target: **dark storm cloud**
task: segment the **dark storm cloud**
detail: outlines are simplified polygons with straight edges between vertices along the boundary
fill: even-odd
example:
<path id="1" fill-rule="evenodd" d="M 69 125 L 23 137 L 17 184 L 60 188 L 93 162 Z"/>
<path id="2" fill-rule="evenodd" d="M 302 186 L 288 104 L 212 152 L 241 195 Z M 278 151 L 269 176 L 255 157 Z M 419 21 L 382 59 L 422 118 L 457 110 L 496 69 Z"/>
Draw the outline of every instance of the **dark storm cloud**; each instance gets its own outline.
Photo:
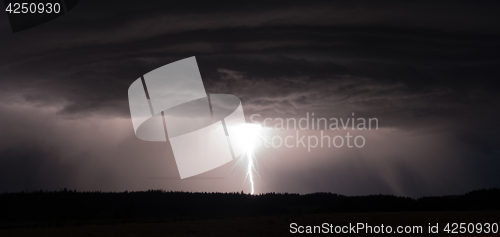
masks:
<path id="1" fill-rule="evenodd" d="M 431 128 L 463 141 L 473 148 L 477 157 L 489 157 L 485 163 L 498 165 L 498 130 L 495 126 L 499 116 L 499 60 L 500 52 L 499 3 L 495 1 L 439 3 L 428 1 L 403 2 L 395 1 L 295 1 L 285 4 L 266 1 L 212 3 L 204 1 L 194 2 L 144 2 L 108 1 L 101 3 L 84 1 L 63 17 L 35 28 L 14 34 L 10 32 L 6 16 L 0 20 L 0 91 L 3 103 L 53 111 L 54 130 L 65 120 L 86 121 L 97 116 L 102 119 L 129 119 L 127 90 L 131 83 L 145 73 L 171 62 L 191 56 L 196 56 L 207 92 L 234 94 L 241 98 L 246 114 L 258 113 L 266 117 L 304 117 L 306 112 L 314 112 L 323 117 L 345 117 L 354 112 L 360 117 L 378 117 L 381 127 L 420 131 Z M 63 146 L 68 146 L 65 136 L 79 136 L 77 130 L 73 133 L 58 134 L 61 143 L 47 150 L 42 137 L 29 138 L 34 141 L 23 151 L 16 145 L 4 145 L 1 154 L 7 167 L 16 165 L 10 161 L 19 159 L 42 166 L 31 159 L 47 160 L 54 171 L 60 169 L 51 157 L 75 157 L 70 153 L 59 154 Z M 0 139 L 4 143 L 10 140 L 26 140 L 28 135 L 9 129 Z M 32 124 L 37 119 L 28 117 L 17 123 Z M 5 114 L 30 114 L 13 110 L 4 110 Z M 27 182 L 18 186 L 36 187 Z M 71 176 L 66 171 L 56 177 Z M 412 182 L 405 175 L 401 182 Z M 367 177 L 379 175 L 368 172 Z M 415 189 L 406 193 L 416 194 Z"/>
<path id="2" fill-rule="evenodd" d="M 333 87 L 331 82 L 348 77 L 354 82 L 349 86 L 341 86 L 330 92 L 352 97 L 362 93 L 352 84 L 371 83 L 402 88 L 392 92 L 395 100 L 399 99 L 398 93 L 434 94 L 436 90 L 443 91 L 453 90 L 468 97 L 470 80 L 474 80 L 479 90 L 494 90 L 499 86 L 495 71 L 499 36 L 489 22 L 497 16 L 486 6 L 457 3 L 453 7 L 430 3 L 412 3 L 405 5 L 394 3 L 371 3 L 359 2 L 355 4 L 344 2 L 331 3 L 319 1 L 307 4 L 300 2 L 288 5 L 267 5 L 257 2 L 251 5 L 230 4 L 223 6 L 196 4 L 161 6 L 149 5 L 133 6 L 126 3 L 103 5 L 82 4 L 75 13 L 55 22 L 21 34 L 5 35 L 3 47 L 10 57 L 3 58 L 5 86 L 14 84 L 17 90 L 23 91 L 29 101 L 39 98 L 46 102 L 47 95 L 59 97 L 67 102 L 61 113 L 66 114 L 111 111 L 127 117 L 126 89 L 130 83 L 144 73 L 170 62 L 193 55 L 198 57 L 208 91 L 216 91 L 211 82 L 220 82 L 219 69 L 227 69 L 244 73 L 249 80 L 265 80 L 270 83 L 287 78 L 299 78 L 311 84 L 318 83 Z M 290 93 L 297 93 L 306 87 L 287 83 Z M 391 98 L 391 93 L 385 90 L 386 95 L 377 95 Z M 28 91 L 34 86 L 40 91 Z M 369 95 L 362 100 L 371 100 Z M 93 14 L 85 14 L 91 9 Z M 239 86 L 232 82 L 235 89 Z"/>

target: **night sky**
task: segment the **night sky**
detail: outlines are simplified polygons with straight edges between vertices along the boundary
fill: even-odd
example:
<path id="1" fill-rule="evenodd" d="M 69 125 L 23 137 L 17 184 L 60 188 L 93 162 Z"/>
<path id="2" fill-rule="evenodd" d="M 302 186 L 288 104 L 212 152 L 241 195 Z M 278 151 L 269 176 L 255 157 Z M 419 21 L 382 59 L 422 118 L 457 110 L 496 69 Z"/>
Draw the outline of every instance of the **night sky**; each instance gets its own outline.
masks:
<path id="1" fill-rule="evenodd" d="M 262 148 L 257 151 L 259 177 L 255 179 L 256 193 L 277 192 L 303 193 L 330 192 L 348 195 L 389 194 L 417 197 L 423 196 L 459 194 L 482 188 L 500 187 L 500 129 L 497 125 L 500 118 L 500 18 L 498 1 L 454 1 L 437 3 L 433 1 L 293 1 L 286 3 L 266 1 L 238 2 L 184 1 L 81 1 L 76 7 L 61 17 L 28 30 L 12 33 L 6 12 L 0 15 L 0 192 L 67 189 L 114 191 L 159 189 L 181 191 L 250 192 L 244 170 L 233 162 L 201 175 L 181 181 L 169 143 L 140 141 L 134 134 L 128 104 L 128 86 L 139 77 L 163 65 L 192 56 L 196 57 L 207 93 L 236 95 L 241 99 L 248 123 L 252 114 L 260 114 L 262 118 L 301 118 L 314 111 L 315 117 L 336 118 L 378 118 L 379 130 L 351 131 L 367 138 L 364 148 L 316 148 L 309 152 L 303 148 Z M 271 131 L 277 134 L 292 134 L 296 131 Z M 321 131 L 299 131 L 304 134 L 317 134 Z M 327 132 L 344 135 L 346 130 Z"/>

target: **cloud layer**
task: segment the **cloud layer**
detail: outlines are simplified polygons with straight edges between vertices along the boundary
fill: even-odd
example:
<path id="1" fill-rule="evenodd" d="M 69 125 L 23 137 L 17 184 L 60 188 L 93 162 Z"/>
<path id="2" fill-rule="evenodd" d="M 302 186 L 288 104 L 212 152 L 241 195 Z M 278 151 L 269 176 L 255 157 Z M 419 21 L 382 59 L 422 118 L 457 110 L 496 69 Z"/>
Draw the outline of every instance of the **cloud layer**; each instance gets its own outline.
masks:
<path id="1" fill-rule="evenodd" d="M 500 185 L 500 177 L 494 175 L 500 164 L 497 121 L 499 117 L 499 80 L 500 32 L 497 2 L 471 2 L 437 3 L 430 1 L 407 2 L 323 1 L 297 1 L 285 5 L 265 2 L 240 3 L 172 2 L 167 3 L 111 1 L 107 3 L 82 2 L 68 14 L 41 26 L 14 34 L 10 32 L 7 16 L 0 18 L 0 96 L 1 132 L 0 139 L 0 191 L 68 188 L 113 190 L 154 188 L 196 190 L 207 185 L 194 180 L 181 184 L 164 177 L 178 177 L 168 144 L 144 144 L 133 137 L 127 98 L 127 87 L 143 74 L 171 62 L 196 55 L 207 93 L 232 93 L 241 98 L 247 116 L 257 113 L 265 117 L 302 117 L 314 111 L 319 117 L 349 117 L 353 112 L 359 117 L 378 117 L 383 131 L 394 131 L 390 136 L 382 132 L 371 135 L 371 141 L 385 148 L 369 148 L 354 156 L 327 150 L 302 154 L 311 157 L 312 161 L 301 161 L 297 155 L 282 151 L 277 153 L 277 160 L 292 156 L 297 167 L 286 169 L 287 165 L 271 165 L 265 169 L 271 174 L 261 181 L 262 191 L 277 190 L 299 192 L 326 191 L 357 194 L 377 192 L 414 195 L 461 192 L 468 190 L 450 184 L 461 182 L 471 189 Z M 239 182 L 245 178 L 238 174 L 234 181 L 211 180 L 213 190 L 239 190 L 246 187 Z M 431 158 L 437 163 L 425 174 Z M 155 159 L 164 159 L 162 170 Z M 348 171 L 330 175 L 340 168 Z M 224 170 L 214 176 L 225 176 Z"/>

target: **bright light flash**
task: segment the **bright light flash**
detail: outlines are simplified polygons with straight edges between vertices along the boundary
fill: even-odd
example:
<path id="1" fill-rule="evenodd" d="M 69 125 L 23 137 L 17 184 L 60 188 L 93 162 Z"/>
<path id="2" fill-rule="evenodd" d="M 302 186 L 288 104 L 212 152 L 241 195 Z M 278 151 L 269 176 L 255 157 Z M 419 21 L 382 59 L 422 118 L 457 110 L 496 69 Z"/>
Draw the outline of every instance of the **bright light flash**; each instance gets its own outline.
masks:
<path id="1" fill-rule="evenodd" d="M 254 187 L 253 172 L 256 171 L 254 164 L 255 155 L 255 150 L 260 144 L 261 139 L 263 139 L 261 134 L 262 130 L 261 124 L 256 124 L 246 123 L 238 126 L 238 133 L 240 137 L 238 139 L 241 143 L 242 149 L 243 147 L 244 152 L 241 157 L 246 159 L 247 168 L 247 172 L 246 176 L 249 180 L 251 187 L 251 194 L 254 194 Z"/>

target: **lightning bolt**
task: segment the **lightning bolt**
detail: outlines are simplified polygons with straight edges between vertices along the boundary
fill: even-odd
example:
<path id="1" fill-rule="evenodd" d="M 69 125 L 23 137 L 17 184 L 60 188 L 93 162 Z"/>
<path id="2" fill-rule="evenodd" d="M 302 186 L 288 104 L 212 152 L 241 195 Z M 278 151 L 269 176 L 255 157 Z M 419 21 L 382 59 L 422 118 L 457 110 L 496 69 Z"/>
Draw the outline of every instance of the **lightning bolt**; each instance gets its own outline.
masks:
<path id="1" fill-rule="evenodd" d="M 251 193 L 253 196 L 254 192 L 254 186 L 253 175 L 252 170 L 254 169 L 253 164 L 253 152 L 247 152 L 248 165 L 247 170 L 247 176 L 249 179 L 251 187 Z"/>
<path id="2" fill-rule="evenodd" d="M 246 167 L 246 173 L 245 180 L 249 180 L 252 196 L 255 192 L 255 187 L 254 176 L 258 175 L 256 167 L 258 166 L 257 161 L 255 154 L 255 151 L 260 145 L 259 141 L 263 141 L 266 142 L 266 139 L 259 133 L 263 132 L 261 125 L 251 124 L 244 124 L 239 127 L 239 134 L 241 135 L 240 140 L 243 141 L 244 149 L 243 155 L 242 155 L 233 168 L 237 166 L 240 168 Z"/>

